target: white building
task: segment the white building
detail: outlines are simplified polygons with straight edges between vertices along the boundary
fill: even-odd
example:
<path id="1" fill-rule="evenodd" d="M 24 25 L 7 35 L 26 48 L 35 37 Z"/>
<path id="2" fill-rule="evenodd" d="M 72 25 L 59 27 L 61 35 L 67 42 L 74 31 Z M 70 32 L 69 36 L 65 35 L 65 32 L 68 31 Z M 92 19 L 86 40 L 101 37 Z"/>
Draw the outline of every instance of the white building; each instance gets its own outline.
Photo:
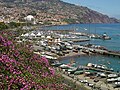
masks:
<path id="1" fill-rule="evenodd" d="M 28 15 L 28 16 L 24 18 L 27 22 L 34 24 L 36 24 L 35 19 L 32 15 Z"/>

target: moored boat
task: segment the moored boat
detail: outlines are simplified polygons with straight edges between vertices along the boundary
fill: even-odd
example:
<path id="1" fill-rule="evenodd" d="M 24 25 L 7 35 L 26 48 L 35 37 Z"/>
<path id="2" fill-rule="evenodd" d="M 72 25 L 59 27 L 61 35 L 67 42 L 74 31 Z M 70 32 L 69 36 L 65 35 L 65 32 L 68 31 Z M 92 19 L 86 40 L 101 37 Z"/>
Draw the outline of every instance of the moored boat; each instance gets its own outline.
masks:
<path id="1" fill-rule="evenodd" d="M 110 78 L 112 79 L 107 79 L 107 82 L 113 82 L 117 81 L 117 78 Z"/>
<path id="2" fill-rule="evenodd" d="M 100 64 L 100 65 L 95 64 L 91 63 L 88 63 L 87 66 L 92 68 L 104 70 L 109 71 L 113 71 L 113 69 L 111 68 L 109 68 L 105 65 Z"/>
<path id="3" fill-rule="evenodd" d="M 82 70 L 78 70 L 80 71 L 76 71 L 75 70 L 74 75 L 78 75 L 83 74 L 84 71 Z"/>
<path id="4" fill-rule="evenodd" d="M 63 64 L 59 66 L 60 68 L 65 69 L 70 69 L 75 68 L 71 66 L 66 64 Z"/>
<path id="5" fill-rule="evenodd" d="M 57 62 L 55 62 L 50 65 L 57 67 L 63 64 L 64 63 Z"/>
<path id="6" fill-rule="evenodd" d="M 109 73 L 108 78 L 115 78 L 119 76 L 116 74 L 110 74 Z"/>
<path id="7" fill-rule="evenodd" d="M 114 88 L 120 87 L 120 82 L 115 82 L 114 84 Z M 119 89 L 118 88 L 118 90 L 119 90 Z"/>
<path id="8" fill-rule="evenodd" d="M 74 74 L 74 73 L 77 69 L 78 68 L 74 68 L 66 70 L 71 73 L 69 74 Z"/>
<path id="9" fill-rule="evenodd" d="M 106 78 L 108 76 L 104 73 L 102 73 L 98 72 L 97 75 L 98 76 L 100 76 L 102 78 Z"/>
<path id="10" fill-rule="evenodd" d="M 100 38 L 104 40 L 110 40 L 111 39 L 105 32 Z"/>

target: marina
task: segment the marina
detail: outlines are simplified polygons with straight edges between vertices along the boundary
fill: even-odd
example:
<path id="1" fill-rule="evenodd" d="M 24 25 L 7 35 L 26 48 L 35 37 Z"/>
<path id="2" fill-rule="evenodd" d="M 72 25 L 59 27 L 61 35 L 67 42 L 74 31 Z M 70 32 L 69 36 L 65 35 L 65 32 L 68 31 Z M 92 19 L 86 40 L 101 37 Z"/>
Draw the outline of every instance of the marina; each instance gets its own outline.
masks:
<path id="1" fill-rule="evenodd" d="M 111 67 L 116 67 L 118 68 L 114 68 L 116 72 L 117 71 L 120 71 L 119 68 L 119 59 L 120 55 L 119 50 L 119 46 L 117 45 L 114 47 L 112 48 L 118 47 L 118 48 L 114 50 L 115 49 L 110 48 L 111 45 L 113 45 L 108 43 L 115 41 L 115 39 L 117 37 L 118 37 L 116 33 L 112 33 L 115 34 L 113 35 L 107 31 L 109 30 L 100 31 L 100 34 L 97 29 L 94 34 L 94 27 L 98 28 L 98 29 L 102 27 L 98 24 L 91 24 L 91 27 L 89 32 L 86 30 L 89 30 L 88 25 L 89 24 L 86 24 L 84 25 L 79 26 L 84 29 L 85 28 L 87 29 L 83 32 L 81 29 L 77 29 L 77 31 L 74 29 L 75 27 L 68 26 L 54 26 L 48 27 L 50 29 L 46 29 L 47 27 L 34 31 L 24 34 L 20 35 L 22 36 L 16 39 L 18 39 L 18 42 L 20 42 L 20 40 L 25 41 L 29 41 L 33 43 L 33 47 L 36 53 L 43 52 L 42 55 L 42 56 L 46 56 L 48 59 L 61 60 L 62 58 L 63 62 L 65 59 L 63 58 L 69 58 L 76 57 L 75 60 L 81 56 L 82 54 L 81 60 L 84 55 L 85 55 L 87 60 L 86 61 L 91 59 L 92 55 L 95 55 L 95 57 L 94 57 L 96 61 L 93 61 L 99 63 L 99 61 L 102 61 L 101 63 L 105 63 L 109 65 Z M 105 33 L 103 32 L 106 32 L 108 37 L 108 34 L 111 38 L 111 40 L 106 40 L 89 38 L 88 35 L 97 35 L 99 38 L 100 36 L 101 35 Z M 112 65 L 113 59 L 115 63 L 118 59 L 118 61 L 117 66 L 112 66 Z M 107 58 L 104 61 L 102 60 L 101 59 Z M 76 26 L 76 28 L 79 28 L 77 24 Z M 65 29 L 63 31 L 61 28 L 61 27 Z M 119 41 L 115 42 L 118 44 L 119 44 Z M 75 39 L 78 42 L 74 42 Z M 102 42 L 104 42 L 104 45 L 102 45 Z M 71 27 L 72 28 L 67 28 L 67 27 Z M 120 24 L 116 24 L 114 25 L 118 25 Z M 106 28 L 105 26 L 104 24 L 104 28 Z M 100 60 L 99 60 L 99 56 L 100 56 Z M 109 26 L 107 25 L 106 25 L 107 27 Z M 58 28 L 56 29 L 55 27 L 56 27 Z M 114 35 L 116 35 L 116 37 L 114 36 Z M 110 60 L 107 60 L 109 58 Z M 88 63 L 91 61 L 87 62 Z M 33 41 L 34 39 L 34 43 Z M 98 59 L 97 57 L 98 55 Z M 111 58 L 112 60 L 111 62 Z M 116 58 L 117 60 L 115 60 Z M 95 25 L 97 26 L 94 26 Z M 117 29 L 118 31 L 118 28 Z"/>
<path id="2" fill-rule="evenodd" d="M 102 36 L 102 32 L 101 34 L 97 34 L 85 32 L 79 32 L 71 29 L 59 30 L 47 30 L 41 29 L 39 30 L 34 31 L 24 34 L 22 34 L 21 37 L 17 37 L 18 41 L 18 43 L 20 43 L 24 41 L 28 41 L 32 43 L 33 43 L 34 53 L 39 55 L 42 57 L 46 57 L 49 61 L 53 67 L 61 73 L 63 77 L 68 78 L 73 81 L 76 81 L 80 84 L 84 84 L 87 88 L 95 90 L 99 90 L 98 88 L 102 88 L 101 90 L 108 90 L 108 88 L 111 90 L 117 90 L 119 87 L 120 68 L 119 66 L 120 52 L 116 50 L 112 50 L 112 49 L 104 45 L 94 43 L 97 41 L 102 42 L 110 42 L 114 37 L 106 35 L 103 36 L 105 36 L 104 39 L 100 36 Z M 108 84 L 110 87 L 107 86 L 107 84 L 100 87 L 100 83 L 104 83 L 102 84 L 108 83 Z M 73 64 L 73 61 L 71 64 L 70 60 L 72 59 L 75 60 Z M 94 85 L 97 84 L 94 82 L 98 82 L 98 85 Z M 114 60 L 117 59 L 118 59 L 118 61 Z"/>
<path id="3" fill-rule="evenodd" d="M 79 46 L 79 45 L 84 46 L 88 48 L 89 47 L 84 45 L 87 44 L 89 45 L 92 44 L 92 46 L 90 50 L 90 51 L 92 51 L 92 53 L 96 54 L 97 54 L 97 55 L 92 56 L 92 55 L 88 56 L 74 57 L 76 58 L 74 58 L 77 62 L 82 64 L 84 65 L 90 62 L 94 63 L 103 64 L 101 63 L 105 64 L 104 63 L 110 67 L 114 68 L 115 71 L 120 71 L 120 66 L 119 68 L 120 62 L 119 53 L 120 49 L 119 44 L 120 46 L 120 37 L 118 37 L 118 36 L 120 32 L 120 25 L 119 23 L 117 24 L 89 24 L 91 25 L 87 24 L 76 24 L 70 25 L 56 26 L 52 26 L 48 28 L 51 30 L 56 29 L 60 30 L 61 29 L 73 29 L 79 32 L 84 33 L 91 34 L 91 36 L 93 32 L 94 35 L 92 36 L 99 34 L 97 35 L 102 35 L 106 32 L 107 35 L 111 38 L 110 40 L 106 40 L 98 39 L 91 38 L 90 41 L 82 42 L 76 42 L 75 44 Z M 103 53 L 101 52 L 100 54 L 98 51 L 98 54 L 94 52 L 95 51 L 91 49 L 98 47 L 97 48 L 99 48 L 99 47 L 101 46 L 106 47 L 103 49 L 107 50 Z M 63 62 L 67 62 L 70 60 L 67 58 L 63 60 L 65 61 Z M 86 52 L 89 54 L 89 50 L 84 50 Z M 99 50 L 102 51 L 101 48 Z M 97 51 L 95 52 L 97 52 L 98 49 L 95 50 Z M 44 28 L 47 29 L 47 28 L 48 27 Z"/>

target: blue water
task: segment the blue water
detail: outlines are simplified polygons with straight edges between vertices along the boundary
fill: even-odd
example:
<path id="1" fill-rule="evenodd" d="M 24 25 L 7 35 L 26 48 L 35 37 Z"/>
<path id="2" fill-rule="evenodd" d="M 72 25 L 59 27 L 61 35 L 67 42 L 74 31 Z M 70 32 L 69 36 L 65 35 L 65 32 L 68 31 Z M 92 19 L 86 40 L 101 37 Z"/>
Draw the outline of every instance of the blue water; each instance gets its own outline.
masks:
<path id="1" fill-rule="evenodd" d="M 57 26 L 52 26 L 45 29 L 56 30 L 69 30 L 69 29 L 73 30 L 73 29 L 80 32 L 90 33 L 101 34 L 101 35 L 105 32 L 113 39 L 109 40 L 104 40 L 96 39 L 92 39 L 89 43 L 93 44 L 100 45 L 104 46 L 110 50 L 120 51 L 120 23 L 118 24 L 73 24 L 69 25 Z M 97 55 L 95 56 L 85 56 L 75 57 L 74 60 L 76 60 L 77 64 L 86 65 L 86 64 L 92 62 L 90 63 L 103 64 L 107 65 L 107 66 L 112 68 L 116 71 L 120 71 L 120 58 L 114 57 L 110 57 Z M 62 61 L 62 62 L 67 63 L 69 62 L 70 58 L 67 58 Z M 79 44 L 84 44 L 82 43 L 76 43 Z M 85 42 L 83 43 L 87 43 L 89 42 Z M 109 62 L 110 64 L 107 63 Z"/>

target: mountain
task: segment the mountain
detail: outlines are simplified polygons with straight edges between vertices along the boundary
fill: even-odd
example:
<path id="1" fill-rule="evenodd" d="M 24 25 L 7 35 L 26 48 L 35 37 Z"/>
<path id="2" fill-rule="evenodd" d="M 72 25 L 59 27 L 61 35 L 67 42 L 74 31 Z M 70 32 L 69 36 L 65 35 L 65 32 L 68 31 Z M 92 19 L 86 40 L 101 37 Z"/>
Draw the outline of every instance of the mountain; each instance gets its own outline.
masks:
<path id="1" fill-rule="evenodd" d="M 59 15 L 57 16 L 61 17 L 56 19 L 61 19 L 56 21 L 61 21 L 69 23 L 116 23 L 120 22 L 120 20 L 118 20 L 115 18 L 111 18 L 108 16 L 100 13 L 96 11 L 90 9 L 86 7 L 76 5 L 64 2 L 60 0 L 2 0 L 0 1 L 7 2 L 9 1 L 9 4 L 11 1 L 11 3 L 15 2 L 13 3 L 17 6 L 25 7 L 29 7 L 30 9 L 34 9 L 35 12 L 39 11 L 38 10 L 42 12 L 46 13 L 52 16 L 52 18 L 56 18 L 55 19 L 57 18 L 53 16 L 55 15 Z"/>

